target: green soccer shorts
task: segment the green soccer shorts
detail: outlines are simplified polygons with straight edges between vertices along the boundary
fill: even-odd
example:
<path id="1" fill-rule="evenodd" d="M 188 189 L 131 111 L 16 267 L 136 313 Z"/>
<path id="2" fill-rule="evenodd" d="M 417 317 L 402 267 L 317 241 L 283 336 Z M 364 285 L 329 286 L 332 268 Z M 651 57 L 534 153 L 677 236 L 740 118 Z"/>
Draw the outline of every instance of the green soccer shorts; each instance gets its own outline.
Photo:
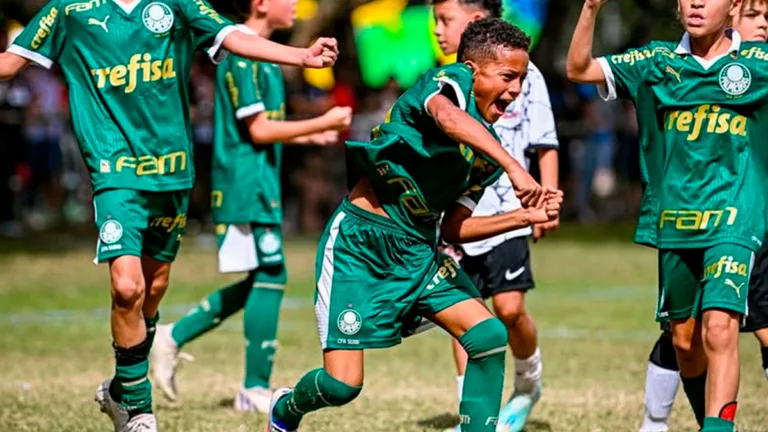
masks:
<path id="1" fill-rule="evenodd" d="M 216 226 L 216 231 L 218 246 L 218 264 L 220 273 L 230 273 L 249 272 L 261 267 L 284 265 L 283 240 L 282 231 L 280 225 L 265 225 L 254 223 L 244 223 L 242 224 L 220 224 Z"/>
<path id="2" fill-rule="evenodd" d="M 659 292 L 656 316 L 657 320 L 663 322 L 693 317 L 698 318 L 702 312 L 711 309 L 720 309 L 735 312 L 743 315 L 747 313 L 747 301 L 750 277 L 754 263 L 754 251 L 736 244 L 720 244 L 709 248 L 689 249 L 659 250 Z"/>
<path id="3" fill-rule="evenodd" d="M 428 317 L 462 301 L 481 298 L 479 292 L 453 259 L 445 255 L 438 255 L 434 247 L 406 233 L 390 219 L 362 210 L 345 200 L 333 215 L 320 241 L 316 261 L 316 278 L 315 311 L 322 348 L 354 350 L 390 347 L 401 343 L 404 326 L 411 325 L 420 316 Z"/>
<path id="4" fill-rule="evenodd" d="M 162 262 L 173 262 L 178 252 L 186 224 L 190 190 L 163 192 L 157 192 L 123 189 L 107 189 L 95 193 L 94 200 L 95 221 L 98 232 L 97 254 L 94 262 L 101 263 L 122 256 L 147 256 Z"/>

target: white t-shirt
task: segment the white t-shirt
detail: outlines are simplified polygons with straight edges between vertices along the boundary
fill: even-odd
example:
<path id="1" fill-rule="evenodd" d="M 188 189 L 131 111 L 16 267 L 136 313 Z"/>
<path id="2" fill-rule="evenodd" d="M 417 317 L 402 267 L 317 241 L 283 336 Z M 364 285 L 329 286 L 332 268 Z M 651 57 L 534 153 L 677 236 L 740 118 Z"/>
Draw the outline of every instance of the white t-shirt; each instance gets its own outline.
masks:
<path id="1" fill-rule="evenodd" d="M 523 84 L 522 92 L 516 101 L 509 106 L 503 117 L 493 126 L 501 139 L 502 146 L 525 168 L 529 168 L 527 153 L 538 149 L 559 147 L 554 117 L 545 80 L 538 68 L 530 62 L 527 77 Z M 473 216 L 491 216 L 519 209 L 521 205 L 515 194 L 510 180 L 505 173 L 494 185 L 486 189 L 480 201 L 473 212 Z M 488 252 L 508 239 L 532 235 L 532 231 L 530 227 L 499 235 L 487 240 L 461 245 L 468 255 L 477 256 Z"/>

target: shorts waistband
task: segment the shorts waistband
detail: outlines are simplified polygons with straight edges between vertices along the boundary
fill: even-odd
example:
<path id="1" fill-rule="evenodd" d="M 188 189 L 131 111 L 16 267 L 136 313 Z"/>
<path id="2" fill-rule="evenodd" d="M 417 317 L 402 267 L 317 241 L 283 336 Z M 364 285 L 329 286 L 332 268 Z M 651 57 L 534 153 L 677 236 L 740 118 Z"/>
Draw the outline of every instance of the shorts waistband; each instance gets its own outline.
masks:
<path id="1" fill-rule="evenodd" d="M 408 236 L 410 235 L 406 231 L 389 218 L 367 211 L 353 204 L 345 197 L 340 206 L 343 211 L 372 224 L 380 228 L 394 232 L 392 233 Z"/>

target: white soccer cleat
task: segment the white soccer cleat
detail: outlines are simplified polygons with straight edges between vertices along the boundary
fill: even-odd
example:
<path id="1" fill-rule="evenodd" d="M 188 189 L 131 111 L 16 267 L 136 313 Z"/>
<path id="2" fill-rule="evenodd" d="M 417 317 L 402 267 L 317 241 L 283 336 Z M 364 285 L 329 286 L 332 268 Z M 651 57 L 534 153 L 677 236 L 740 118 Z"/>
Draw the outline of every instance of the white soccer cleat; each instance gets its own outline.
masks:
<path id="1" fill-rule="evenodd" d="M 109 416 L 113 423 L 115 432 L 121 432 L 125 431 L 129 420 L 129 414 L 125 408 L 119 403 L 112 399 L 109 393 L 109 387 L 112 380 L 107 380 L 102 382 L 97 389 L 94 399 L 99 405 L 102 412 Z"/>
<path id="2" fill-rule="evenodd" d="M 290 393 L 293 390 L 289 388 L 282 388 L 275 390 L 272 396 L 270 404 L 269 409 L 268 421 L 264 432 L 297 432 L 297 429 L 289 429 L 274 418 L 274 408 L 277 402 L 283 397 Z"/>
<path id="3" fill-rule="evenodd" d="M 268 413 L 271 405 L 271 401 L 273 392 L 269 389 L 261 388 L 254 388 L 250 389 L 240 388 L 234 402 L 234 410 L 241 412 L 256 412 L 264 414 Z"/>
<path id="4" fill-rule="evenodd" d="M 155 416 L 152 414 L 140 414 L 131 418 L 125 428 L 122 432 L 158 432 L 157 424 Z"/>
<path id="5" fill-rule="evenodd" d="M 156 330 L 156 334 L 152 348 L 150 352 L 150 365 L 154 384 L 157 385 L 168 400 L 175 402 L 178 398 L 178 394 L 175 381 L 175 377 L 180 361 L 194 361 L 194 357 L 186 353 L 180 351 L 176 343 L 171 336 L 173 325 L 159 325 Z"/>

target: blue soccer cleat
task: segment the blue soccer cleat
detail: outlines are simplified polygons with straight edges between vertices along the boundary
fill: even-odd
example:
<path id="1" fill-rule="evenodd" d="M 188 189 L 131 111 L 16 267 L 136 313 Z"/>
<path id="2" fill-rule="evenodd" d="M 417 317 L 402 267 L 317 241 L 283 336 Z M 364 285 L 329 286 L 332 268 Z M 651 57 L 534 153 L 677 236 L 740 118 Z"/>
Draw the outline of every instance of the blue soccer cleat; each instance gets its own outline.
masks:
<path id="1" fill-rule="evenodd" d="M 515 391 L 508 402 L 502 409 L 500 413 L 496 431 L 499 432 L 520 432 L 524 430 L 525 425 L 532 410 L 540 398 L 542 393 L 542 387 L 539 381 L 532 392 L 525 392 Z"/>

